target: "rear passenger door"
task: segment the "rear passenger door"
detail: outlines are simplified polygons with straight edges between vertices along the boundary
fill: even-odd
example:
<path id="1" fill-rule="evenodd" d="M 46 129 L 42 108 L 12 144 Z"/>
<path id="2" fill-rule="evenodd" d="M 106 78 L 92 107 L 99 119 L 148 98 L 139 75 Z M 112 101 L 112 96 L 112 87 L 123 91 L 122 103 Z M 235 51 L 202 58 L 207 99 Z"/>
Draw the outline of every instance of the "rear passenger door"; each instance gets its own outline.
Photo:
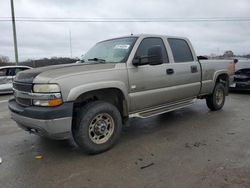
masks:
<path id="1" fill-rule="evenodd" d="M 171 68 L 173 72 L 171 79 L 175 80 L 174 81 L 175 89 L 173 90 L 175 94 L 174 101 L 178 101 L 179 100 L 192 98 L 196 97 L 199 93 L 201 84 L 201 71 L 199 62 L 198 62 L 196 57 L 193 56 L 196 55 L 192 53 L 192 49 L 190 47 L 191 45 L 188 40 L 176 38 L 168 38 L 167 40 L 171 50 L 173 57 L 171 64 Z"/>
<path id="2" fill-rule="evenodd" d="M 8 68 L 7 73 L 8 78 L 10 83 L 12 83 L 14 78 L 16 74 L 16 67 L 11 67 L 13 68 Z"/>

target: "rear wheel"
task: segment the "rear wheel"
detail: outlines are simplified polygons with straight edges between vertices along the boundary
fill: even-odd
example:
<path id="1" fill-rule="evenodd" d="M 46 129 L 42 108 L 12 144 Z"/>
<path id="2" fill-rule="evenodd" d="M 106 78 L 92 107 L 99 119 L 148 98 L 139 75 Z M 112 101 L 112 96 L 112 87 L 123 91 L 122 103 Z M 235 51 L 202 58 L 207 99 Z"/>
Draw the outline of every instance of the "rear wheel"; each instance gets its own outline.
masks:
<path id="1" fill-rule="evenodd" d="M 209 109 L 213 111 L 219 110 L 224 106 L 225 100 L 226 91 L 225 86 L 221 83 L 216 83 L 216 85 L 212 94 L 206 97 L 206 103 Z"/>
<path id="2" fill-rule="evenodd" d="M 78 146 L 87 153 L 91 154 L 95 154 L 100 153 L 109 149 L 116 143 L 120 136 L 122 128 L 122 122 L 120 113 L 117 108 L 113 105 L 109 103 L 101 101 L 95 101 L 90 103 L 89 103 L 82 107 L 78 114 L 76 118 L 75 124 L 72 131 L 74 139 Z"/>

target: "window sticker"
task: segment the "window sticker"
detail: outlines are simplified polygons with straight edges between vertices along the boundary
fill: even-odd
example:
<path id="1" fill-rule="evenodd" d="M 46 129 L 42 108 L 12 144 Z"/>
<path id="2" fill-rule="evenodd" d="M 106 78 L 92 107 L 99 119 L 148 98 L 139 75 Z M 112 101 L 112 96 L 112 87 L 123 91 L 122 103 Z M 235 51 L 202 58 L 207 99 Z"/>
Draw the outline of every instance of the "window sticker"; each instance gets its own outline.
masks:
<path id="1" fill-rule="evenodd" d="M 129 49 L 130 45 L 125 44 L 121 44 L 119 45 L 115 45 L 114 49 Z"/>

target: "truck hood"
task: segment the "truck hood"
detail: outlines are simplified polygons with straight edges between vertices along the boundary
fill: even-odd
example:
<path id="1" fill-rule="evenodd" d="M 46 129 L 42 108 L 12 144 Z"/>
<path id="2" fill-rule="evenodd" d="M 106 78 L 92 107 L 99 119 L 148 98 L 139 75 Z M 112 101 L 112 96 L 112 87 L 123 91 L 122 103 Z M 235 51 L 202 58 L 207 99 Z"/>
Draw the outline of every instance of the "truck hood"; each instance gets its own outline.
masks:
<path id="1" fill-rule="evenodd" d="M 50 79 L 57 78 L 64 76 L 69 76 L 73 74 L 80 73 L 104 70 L 105 69 L 111 69 L 115 67 L 115 64 L 111 63 L 92 63 L 90 64 L 67 64 L 50 66 L 32 69 L 20 72 L 16 75 L 15 80 L 16 81 L 18 82 L 33 83 L 33 80 L 37 77 L 42 78 L 46 78 L 46 80 Z"/>

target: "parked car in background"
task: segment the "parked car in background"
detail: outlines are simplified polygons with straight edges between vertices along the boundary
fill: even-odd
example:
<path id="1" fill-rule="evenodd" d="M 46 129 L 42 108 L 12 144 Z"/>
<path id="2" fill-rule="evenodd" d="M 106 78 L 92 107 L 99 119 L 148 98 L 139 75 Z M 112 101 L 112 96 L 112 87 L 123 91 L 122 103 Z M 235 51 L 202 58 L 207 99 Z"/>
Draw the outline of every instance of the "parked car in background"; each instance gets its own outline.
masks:
<path id="1" fill-rule="evenodd" d="M 240 60 L 235 66 L 235 73 L 233 81 L 233 84 L 230 85 L 230 89 L 233 90 L 250 90 L 250 60 Z"/>
<path id="2" fill-rule="evenodd" d="M 32 67 L 24 66 L 2 66 L 4 67 L 0 67 L 0 94 L 12 93 L 13 91 L 12 86 L 13 88 L 13 80 L 18 72 L 26 70 L 31 68 Z"/>

